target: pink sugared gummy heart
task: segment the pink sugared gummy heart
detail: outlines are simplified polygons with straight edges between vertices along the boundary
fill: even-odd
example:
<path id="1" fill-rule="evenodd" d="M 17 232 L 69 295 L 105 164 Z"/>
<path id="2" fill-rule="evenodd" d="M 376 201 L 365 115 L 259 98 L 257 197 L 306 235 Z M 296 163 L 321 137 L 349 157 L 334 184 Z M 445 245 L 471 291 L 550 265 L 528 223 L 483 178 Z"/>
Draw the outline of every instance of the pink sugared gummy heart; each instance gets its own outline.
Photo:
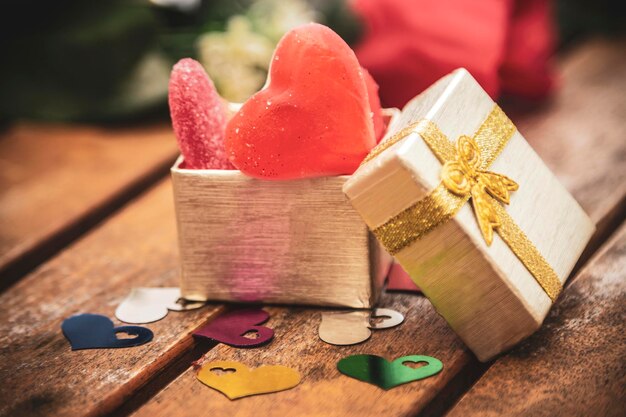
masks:
<path id="1" fill-rule="evenodd" d="M 246 174 L 258 178 L 278 180 L 348 174 L 353 173 L 376 142 L 365 76 L 352 50 L 337 34 L 327 27 L 312 23 L 292 29 L 280 41 L 274 53 L 270 67 L 267 85 L 247 101 L 228 123 L 226 137 L 226 147 L 231 163 Z"/>
<path id="2" fill-rule="evenodd" d="M 172 69 L 169 84 L 169 105 L 173 128 L 177 139 L 179 148 L 184 158 L 184 168 L 191 169 L 224 169 L 229 170 L 234 168 L 228 160 L 224 146 L 225 131 L 227 120 L 227 110 L 226 105 L 217 92 L 213 83 L 199 62 L 189 58 L 181 59 Z"/>

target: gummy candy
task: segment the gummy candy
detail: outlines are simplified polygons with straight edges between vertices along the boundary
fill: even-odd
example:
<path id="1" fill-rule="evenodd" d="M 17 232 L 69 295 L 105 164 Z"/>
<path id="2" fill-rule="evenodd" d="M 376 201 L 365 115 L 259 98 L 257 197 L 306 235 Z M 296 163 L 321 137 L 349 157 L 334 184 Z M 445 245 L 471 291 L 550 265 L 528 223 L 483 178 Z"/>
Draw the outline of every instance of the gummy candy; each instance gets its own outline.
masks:
<path id="1" fill-rule="evenodd" d="M 227 120 L 227 109 L 226 104 L 221 98 L 200 63 L 190 58 L 186 58 L 181 60 L 174 66 L 170 77 L 169 88 L 169 104 L 172 123 L 181 153 L 184 158 L 183 168 L 192 169 L 235 169 L 228 160 L 224 146 L 224 139 Z"/>
<path id="2" fill-rule="evenodd" d="M 258 178 L 278 180 L 346 174 L 352 174 L 376 142 L 365 76 L 352 50 L 337 34 L 325 26 L 312 23 L 292 29 L 280 41 L 273 56 L 266 86 L 247 101 L 229 122 L 226 131 L 226 149 L 231 163 L 246 174 Z"/>

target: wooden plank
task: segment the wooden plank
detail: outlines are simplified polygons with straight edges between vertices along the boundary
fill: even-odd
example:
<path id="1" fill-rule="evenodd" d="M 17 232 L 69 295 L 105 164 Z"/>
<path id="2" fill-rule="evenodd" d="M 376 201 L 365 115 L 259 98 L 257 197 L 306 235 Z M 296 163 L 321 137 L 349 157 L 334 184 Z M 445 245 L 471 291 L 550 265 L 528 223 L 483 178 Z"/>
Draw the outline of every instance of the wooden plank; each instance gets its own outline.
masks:
<path id="1" fill-rule="evenodd" d="M 332 347 L 316 339 L 321 309 L 271 308 L 269 326 L 275 329 L 276 338 L 270 345 L 254 349 L 235 349 L 221 344 L 207 353 L 201 363 L 219 360 L 235 360 L 252 367 L 269 364 L 282 364 L 296 368 L 304 375 L 301 385 L 290 391 L 232 401 L 221 394 L 206 387 L 196 380 L 194 369 L 190 368 L 133 415 L 155 417 L 181 415 L 259 415 L 345 416 L 413 415 L 423 410 L 447 385 L 454 375 L 464 371 L 471 361 L 470 354 L 450 331 L 425 298 L 403 294 L 385 294 L 382 305 L 406 313 L 406 322 L 398 328 L 373 332 L 372 338 L 364 344 L 351 347 Z M 624 353 L 624 288 L 623 271 L 626 267 L 626 226 L 621 230 L 619 244 L 613 243 L 600 259 L 589 266 L 552 312 L 548 321 L 539 333 L 524 344 L 519 353 L 505 358 L 507 366 L 497 374 L 497 380 L 480 390 L 473 401 L 453 416 L 478 415 L 604 415 L 609 404 L 623 404 L 607 415 L 623 415 L 625 366 L 622 360 Z M 390 359 L 412 354 L 433 355 L 444 362 L 444 371 L 439 375 L 420 382 L 401 386 L 388 391 L 343 376 L 335 368 L 337 361 L 345 356 L 360 353 L 376 354 Z M 576 412 L 576 398 L 587 403 L 582 412 Z M 552 405 L 544 414 L 542 399 Z M 548 357 L 545 350 L 552 350 L 555 354 Z M 500 361 L 486 373 L 500 366 Z M 591 364 L 596 371 L 588 371 Z M 562 414 L 557 413 L 564 406 Z"/>
<path id="2" fill-rule="evenodd" d="M 209 317 L 212 310 L 203 310 L 184 314 L 172 313 L 162 321 L 148 326 L 158 335 L 153 343 L 138 348 L 113 351 L 71 352 L 58 327 L 63 318 L 80 311 L 112 315 L 117 305 L 132 286 L 175 285 L 178 269 L 171 190 L 168 185 L 161 185 L 77 242 L 0 297 L 0 351 L 4 360 L 0 365 L 0 379 L 12 381 L 0 390 L 0 415 L 102 415 L 118 407 L 130 396 L 134 401 L 124 409 L 126 413 L 143 402 L 134 396 L 137 392 L 144 398 L 157 389 L 163 376 L 159 370 L 168 364 L 183 362 L 193 345 L 189 333 Z M 249 355 L 250 363 L 271 362 L 289 364 L 303 371 L 305 381 L 300 387 L 274 396 L 246 399 L 231 403 L 242 413 L 251 410 L 242 406 L 247 402 L 269 397 L 277 408 L 280 396 L 299 394 L 292 404 L 294 410 L 316 414 L 336 412 L 351 399 L 355 411 L 366 415 L 369 407 L 374 410 L 417 412 L 429 403 L 459 375 L 465 374 L 475 360 L 422 296 L 388 294 L 382 303 L 405 312 L 409 320 L 399 328 L 375 332 L 371 340 L 361 346 L 341 348 L 325 345 L 316 337 L 318 321 L 313 318 L 320 310 L 274 308 L 270 324 L 277 329 L 277 339 L 265 348 L 246 351 L 227 351 L 229 355 Z M 370 387 L 334 373 L 334 358 L 358 351 L 383 354 L 388 357 L 418 352 L 432 355 L 444 360 L 445 370 L 437 377 L 390 391 L 375 404 L 364 393 Z M 171 402 L 178 402 L 177 414 L 202 415 L 211 413 L 216 404 L 194 400 L 194 409 L 175 396 L 207 398 L 213 392 L 196 381 L 191 370 L 187 370 L 167 388 L 138 410 L 140 416 Z M 575 196 L 589 209 L 595 207 L 589 195 L 610 195 L 613 191 L 591 182 L 580 190 L 595 189 L 586 197 L 582 191 L 574 191 Z M 355 389 L 345 391 L 346 399 L 332 403 L 332 391 L 343 387 L 332 382 L 341 379 Z M 611 170 L 612 154 L 598 154 L 610 161 L 598 166 Z M 563 137 L 552 142 L 558 147 L 568 142 L 569 138 Z M 613 140 L 624 142 L 621 137 L 612 136 Z M 621 95 L 611 98 L 619 103 Z"/>
<path id="3" fill-rule="evenodd" d="M 317 337 L 320 310 L 305 309 L 272 308 L 270 325 L 276 329 L 277 337 L 270 345 L 252 350 L 236 350 L 221 345 L 206 354 L 204 360 L 239 360 L 251 366 L 267 363 L 283 364 L 299 369 L 303 375 L 303 384 L 292 390 L 268 396 L 259 396 L 232 402 L 195 380 L 195 370 L 189 369 L 137 411 L 135 416 L 196 415 L 258 415 L 282 413 L 304 415 L 382 415 L 437 414 L 450 405 L 457 391 L 464 389 L 473 382 L 472 371 L 482 371 L 472 355 L 437 314 L 424 297 L 405 294 L 385 294 L 382 306 L 398 309 L 407 315 L 407 322 L 398 328 L 374 333 L 372 339 L 360 346 L 334 347 L 322 343 Z M 552 123 L 549 118 L 543 122 L 546 127 L 554 122 L 553 130 L 563 132 L 570 128 L 557 126 L 581 124 L 581 134 L 572 136 L 564 134 L 538 138 L 525 132 L 526 136 L 538 145 L 538 152 L 589 213 L 596 224 L 610 224 L 623 217 L 624 187 L 606 176 L 612 175 L 623 176 L 626 145 L 621 134 L 621 121 L 626 115 L 626 101 L 616 85 L 624 86 L 625 80 L 609 76 L 610 68 L 621 74 L 626 67 L 626 60 L 616 59 L 621 50 L 616 44 L 591 43 L 564 60 L 564 98 L 556 100 L 546 111 L 555 115 Z M 438 376 L 386 392 L 340 375 L 335 368 L 337 359 L 354 353 L 370 353 L 382 355 L 389 359 L 410 354 L 424 354 L 437 357 L 444 362 L 444 371 Z M 604 97 L 604 112 L 592 112 L 590 108 L 577 109 L 571 119 L 565 116 L 567 110 L 559 110 L 559 105 L 571 107 L 569 100 L 579 97 L 582 107 L 585 102 L 575 91 L 578 87 L 588 94 L 599 94 Z M 598 71 L 598 79 L 588 73 L 588 67 L 580 63 L 581 58 Z M 587 176 L 576 172 L 580 165 L 592 170 Z M 602 137 L 604 146 L 596 150 L 598 135 Z M 567 158 L 563 158 L 563 150 L 572 147 L 581 152 L 567 151 Z M 610 78 L 615 84 L 607 85 L 601 77 Z M 591 134 L 596 129 L 602 129 L 601 134 Z M 610 201 L 615 207 L 607 206 L 606 200 Z M 591 105 L 599 105 L 593 98 Z M 597 62 L 605 59 L 603 66 Z"/>
<path id="4" fill-rule="evenodd" d="M 21 275 L 39 263 L 143 189 L 165 175 L 176 154 L 176 145 L 170 128 L 165 125 L 125 128 L 102 128 L 79 126 L 17 124 L 0 136 L 0 278 L 0 287 L 6 287 Z"/>
<path id="5" fill-rule="evenodd" d="M 370 340 L 360 345 L 340 347 L 326 344 L 319 339 L 317 334 L 321 310 L 310 308 L 266 308 L 271 317 L 267 325 L 275 330 L 275 338 L 269 345 L 252 349 L 236 349 L 221 344 L 204 355 L 203 362 L 218 360 L 235 360 L 252 367 L 268 364 L 280 364 L 298 369 L 302 376 L 302 383 L 294 389 L 270 395 L 256 396 L 234 401 L 196 381 L 194 369 L 190 368 L 132 416 L 211 415 L 215 416 L 248 415 L 349 416 L 411 415 L 426 405 L 438 391 L 442 389 L 450 375 L 457 372 L 471 354 L 449 328 L 443 319 L 436 314 L 424 296 L 386 293 L 380 305 L 402 312 L 405 316 L 405 322 L 397 328 L 374 331 Z M 418 383 L 404 385 L 387 391 L 342 375 L 336 369 L 337 361 L 346 356 L 360 353 L 377 354 L 389 359 L 412 354 L 432 355 L 443 361 L 445 368 L 441 374 Z"/>
<path id="6" fill-rule="evenodd" d="M 558 174 L 559 179 L 575 196 L 585 210 L 597 223 L 595 243 L 590 245 L 593 251 L 623 221 L 626 213 L 626 133 L 626 97 L 623 93 L 626 89 L 626 39 L 608 40 L 596 39 L 571 52 L 560 66 L 561 77 L 560 90 L 552 101 L 530 113 L 513 118 L 518 128 L 553 171 Z M 590 250 L 582 257 L 589 257 Z"/>
<path id="7" fill-rule="evenodd" d="M 193 345 L 190 333 L 219 309 L 214 307 L 182 313 L 172 312 L 163 320 L 146 326 L 156 334 L 153 341 L 140 347 L 114 350 L 85 350 L 72 352 L 60 329 L 61 321 L 74 314 L 89 312 L 113 317 L 115 308 L 134 286 L 176 286 L 178 282 L 177 245 L 171 185 L 164 181 L 155 189 L 126 208 L 12 287 L 0 297 L 0 380 L 4 382 L 0 391 L 0 416 L 83 416 L 101 415 L 119 406 L 130 395 L 182 355 L 191 350 Z"/>
<path id="8" fill-rule="evenodd" d="M 626 281 L 623 276 L 626 269 L 626 224 L 616 235 L 573 281 L 550 314 L 542 329 L 510 353 L 495 363 L 449 413 L 448 417 L 495 416 L 611 416 L 620 417 L 626 415 L 626 315 Z"/>
<path id="9" fill-rule="evenodd" d="M 276 330 L 276 338 L 270 345 L 254 349 L 235 349 L 221 344 L 203 356 L 202 363 L 218 360 L 235 360 L 252 367 L 268 364 L 280 364 L 296 368 L 304 375 L 301 385 L 289 391 L 232 401 L 196 380 L 194 368 L 190 368 L 135 413 L 134 417 L 155 417 L 179 415 L 259 415 L 345 416 L 413 415 L 425 409 L 438 394 L 448 390 L 450 381 L 473 366 L 474 358 L 423 296 L 386 293 L 381 304 L 405 313 L 407 321 L 398 328 L 373 332 L 372 338 L 364 344 L 350 347 L 336 347 L 324 344 L 317 337 L 321 309 L 272 308 L 268 309 L 272 316 L 268 325 Z M 555 332 L 552 345 L 561 352 L 552 362 L 566 358 L 556 374 L 547 371 L 528 376 L 523 366 L 502 372 L 502 379 L 509 378 L 506 390 L 487 398 L 496 404 L 500 397 L 516 392 L 515 398 L 523 405 L 528 389 L 516 388 L 517 380 L 525 379 L 527 386 L 541 379 L 557 384 L 567 377 L 567 367 L 580 362 L 576 377 L 586 379 L 585 366 L 601 362 L 601 356 L 594 356 L 589 363 L 581 354 L 599 346 L 608 347 L 613 361 L 601 365 L 603 372 L 584 388 L 590 391 L 576 390 L 578 398 L 588 397 L 600 389 L 606 375 L 611 381 L 611 394 L 614 401 L 623 383 L 624 366 L 620 363 L 617 370 L 614 365 L 624 354 L 623 343 L 611 346 L 610 340 L 623 339 L 623 324 L 616 330 L 609 332 L 597 343 L 592 341 L 581 349 L 568 345 L 561 350 L 559 344 L 570 327 L 558 332 L 564 320 L 543 327 L 542 333 Z M 375 354 L 391 359 L 412 354 L 432 355 L 443 361 L 444 369 L 441 374 L 420 382 L 401 386 L 388 391 L 343 376 L 336 369 L 336 362 L 343 357 L 361 353 Z M 624 292 L 616 291 L 612 298 L 612 304 L 599 303 L 600 314 L 608 319 L 601 329 L 623 321 L 623 315 L 615 314 L 624 302 Z M 611 279 L 615 282 L 626 264 L 626 258 L 622 255 L 618 268 L 613 267 Z M 626 243 L 626 233 L 622 230 L 622 247 L 613 249 L 613 255 L 623 254 Z M 556 415 L 554 409 L 545 414 L 529 412 L 522 407 L 519 415 Z M 566 319 L 574 322 L 585 315 L 579 309 Z M 584 292 L 574 291 L 580 299 L 595 290 L 591 284 Z M 498 408 L 492 415 L 508 415 L 506 407 Z M 568 401 L 574 398 L 567 395 L 567 386 L 558 392 Z M 542 351 L 542 345 L 535 345 L 536 353 Z M 552 316 L 562 311 L 559 306 L 553 311 Z M 604 292 L 605 296 L 612 294 L 608 287 Z M 464 408 L 459 416 L 468 414 Z M 520 354 L 522 360 L 527 359 L 527 355 Z M 592 299 L 586 306 L 595 305 Z M 594 338 L 596 333 L 585 335 Z M 588 326 L 594 320 L 587 319 Z M 566 413 L 562 415 L 586 415 Z"/>

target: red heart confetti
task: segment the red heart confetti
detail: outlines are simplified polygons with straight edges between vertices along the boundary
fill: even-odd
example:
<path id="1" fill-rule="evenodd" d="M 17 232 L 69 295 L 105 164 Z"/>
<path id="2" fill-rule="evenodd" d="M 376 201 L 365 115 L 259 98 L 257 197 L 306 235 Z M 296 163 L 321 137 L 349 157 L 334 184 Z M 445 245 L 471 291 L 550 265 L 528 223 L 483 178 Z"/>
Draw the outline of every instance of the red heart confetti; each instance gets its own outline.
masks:
<path id="1" fill-rule="evenodd" d="M 269 320 L 269 314 L 263 310 L 259 309 L 245 309 L 230 312 L 216 318 L 200 329 L 192 334 L 197 337 L 205 337 L 235 347 L 253 347 L 262 345 L 271 341 L 274 335 L 273 329 L 259 325 Z M 257 332 L 257 337 L 253 339 L 243 336 L 249 332 Z"/>

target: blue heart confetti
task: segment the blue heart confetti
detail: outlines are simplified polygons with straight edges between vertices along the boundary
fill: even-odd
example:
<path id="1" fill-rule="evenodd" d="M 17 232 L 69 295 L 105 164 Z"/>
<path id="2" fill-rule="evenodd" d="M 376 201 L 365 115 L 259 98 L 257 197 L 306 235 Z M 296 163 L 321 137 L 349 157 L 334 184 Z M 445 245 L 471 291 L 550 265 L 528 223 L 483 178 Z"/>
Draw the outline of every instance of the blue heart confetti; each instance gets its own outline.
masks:
<path id="1" fill-rule="evenodd" d="M 64 335 L 70 343 L 73 350 L 107 348 L 121 348 L 137 346 L 150 342 L 153 338 L 153 333 L 150 329 L 139 326 L 126 326 L 114 327 L 114 323 L 110 319 L 105 316 L 93 314 L 79 314 L 64 320 L 61 326 Z M 117 333 L 125 333 L 137 337 L 121 339 L 117 337 Z"/>

